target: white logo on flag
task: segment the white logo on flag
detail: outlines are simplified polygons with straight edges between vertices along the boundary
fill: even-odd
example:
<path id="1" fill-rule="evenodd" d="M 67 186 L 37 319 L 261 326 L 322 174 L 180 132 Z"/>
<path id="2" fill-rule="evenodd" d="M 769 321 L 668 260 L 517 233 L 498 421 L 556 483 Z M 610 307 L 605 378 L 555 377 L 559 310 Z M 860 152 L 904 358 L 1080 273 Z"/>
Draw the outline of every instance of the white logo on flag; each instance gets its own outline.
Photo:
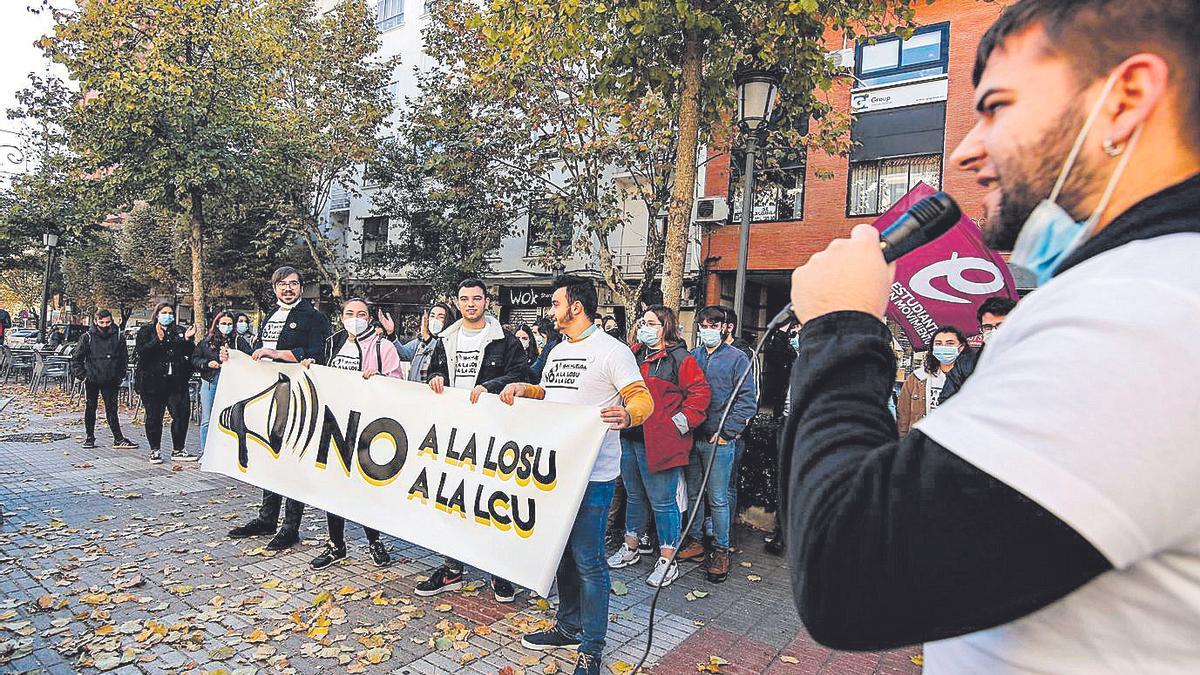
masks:
<path id="1" fill-rule="evenodd" d="M 971 300 L 935 289 L 930 282 L 937 278 L 945 278 L 948 285 L 953 289 L 963 294 L 979 296 L 988 295 L 1004 288 L 1003 274 L 993 262 L 977 257 L 959 257 L 956 251 L 950 259 L 933 263 L 914 274 L 910 280 L 911 289 L 917 294 L 929 299 L 959 304 L 969 304 Z M 975 270 L 989 273 L 993 277 L 988 281 L 983 283 L 970 281 L 962 276 L 966 270 Z"/>

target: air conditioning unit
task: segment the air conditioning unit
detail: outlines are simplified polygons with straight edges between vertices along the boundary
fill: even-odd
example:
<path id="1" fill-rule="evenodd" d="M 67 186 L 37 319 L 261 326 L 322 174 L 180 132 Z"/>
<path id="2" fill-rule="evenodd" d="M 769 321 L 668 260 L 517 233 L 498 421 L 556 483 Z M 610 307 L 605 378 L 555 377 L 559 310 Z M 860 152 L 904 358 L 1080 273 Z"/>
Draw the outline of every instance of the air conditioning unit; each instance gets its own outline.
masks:
<path id="1" fill-rule="evenodd" d="M 853 69 L 855 61 L 855 49 L 852 47 L 829 52 L 827 56 L 834 66 L 840 68 Z"/>
<path id="2" fill-rule="evenodd" d="M 693 221 L 704 223 L 723 222 L 727 221 L 729 214 L 729 208 L 726 199 L 722 197 L 704 197 L 696 200 L 693 213 Z"/>

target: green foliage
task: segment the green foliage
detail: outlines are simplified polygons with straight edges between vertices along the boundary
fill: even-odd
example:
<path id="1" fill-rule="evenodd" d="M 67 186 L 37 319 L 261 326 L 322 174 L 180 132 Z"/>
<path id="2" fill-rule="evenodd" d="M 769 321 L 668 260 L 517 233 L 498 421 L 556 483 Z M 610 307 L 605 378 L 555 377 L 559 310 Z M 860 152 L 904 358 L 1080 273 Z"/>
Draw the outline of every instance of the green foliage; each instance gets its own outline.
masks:
<path id="1" fill-rule="evenodd" d="M 344 0 L 331 12 L 319 16 L 314 0 L 110 0 L 80 3 L 77 10 L 56 12 L 55 32 L 40 42 L 47 55 L 65 66 L 79 88 L 74 97 L 80 103 L 58 108 L 81 174 L 101 177 L 104 196 L 114 210 L 125 210 L 140 201 L 187 219 L 191 258 L 190 283 L 197 314 L 204 315 L 206 244 L 239 238 L 278 248 L 279 243 L 259 232 L 215 232 L 246 220 L 220 221 L 215 216 L 266 206 L 281 217 L 274 224 L 304 234 L 315 228 L 321 193 L 370 154 L 378 128 L 389 108 L 381 89 L 393 64 L 369 58 L 379 45 L 366 0 Z"/>
<path id="2" fill-rule="evenodd" d="M 138 275 L 117 252 L 117 233 L 104 229 L 76 238 L 63 252 L 62 269 L 67 293 L 73 298 L 76 308 L 87 315 L 102 307 L 117 310 L 120 324 L 124 325 L 132 309 L 145 305 L 150 292 L 145 276 Z"/>
<path id="3" fill-rule="evenodd" d="M 511 3 L 494 3 L 485 9 L 465 0 L 429 2 L 430 19 L 423 34 L 427 51 L 436 65 L 420 75 L 421 95 L 409 103 L 412 113 L 399 128 L 399 142 L 379 168 L 385 188 L 376 199 L 378 210 L 408 223 L 426 222 L 439 239 L 421 238 L 395 246 L 399 262 L 409 269 L 435 275 L 439 266 L 457 271 L 479 268 L 521 218 L 534 209 L 550 223 L 548 243 L 538 260 L 546 270 L 575 252 L 596 256 L 606 283 L 620 298 L 633 305 L 661 266 L 662 234 L 652 223 L 643 278 L 629 283 L 608 237 L 629 219 L 626 201 L 641 202 L 651 215 L 665 206 L 674 141 L 673 121 L 666 103 L 653 93 L 634 101 L 597 92 L 595 78 L 606 38 L 601 22 L 565 31 L 530 29 L 556 19 L 553 3 L 528 3 L 515 18 Z M 517 43 L 505 43 L 505 35 L 528 37 Z M 626 176 L 620 188 L 613 178 L 617 173 Z"/>

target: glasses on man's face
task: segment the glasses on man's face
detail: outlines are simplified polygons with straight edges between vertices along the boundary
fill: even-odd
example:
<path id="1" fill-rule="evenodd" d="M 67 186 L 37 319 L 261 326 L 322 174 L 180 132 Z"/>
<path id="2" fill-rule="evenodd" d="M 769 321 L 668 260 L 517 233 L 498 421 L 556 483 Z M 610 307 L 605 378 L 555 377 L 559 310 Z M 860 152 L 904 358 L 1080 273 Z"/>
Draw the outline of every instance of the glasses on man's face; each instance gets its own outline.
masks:
<path id="1" fill-rule="evenodd" d="M 275 287 L 282 289 L 296 288 L 296 289 L 300 288 L 301 284 L 299 281 L 281 281 L 275 283 Z"/>
<path id="2" fill-rule="evenodd" d="M 990 333 L 998 329 L 1001 325 L 1000 323 L 992 324 L 988 324 L 984 323 L 986 324 L 981 324 L 980 328 L 982 334 Z"/>

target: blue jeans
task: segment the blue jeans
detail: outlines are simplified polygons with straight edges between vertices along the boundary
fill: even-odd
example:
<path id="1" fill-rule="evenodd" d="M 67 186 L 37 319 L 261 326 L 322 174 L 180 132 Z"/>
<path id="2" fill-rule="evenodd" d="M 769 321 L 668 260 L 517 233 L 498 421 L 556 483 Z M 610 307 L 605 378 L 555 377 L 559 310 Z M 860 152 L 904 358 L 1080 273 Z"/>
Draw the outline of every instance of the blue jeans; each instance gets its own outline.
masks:
<path id="1" fill-rule="evenodd" d="M 559 596 L 557 623 L 566 634 L 579 636 L 581 641 L 580 651 L 600 658 L 603 651 L 609 618 L 608 614 L 610 585 L 610 579 L 605 550 L 605 534 L 608 511 L 613 497 L 616 480 L 604 482 L 589 482 L 558 568 L 556 577 Z"/>
<path id="2" fill-rule="evenodd" d="M 692 538 L 698 540 L 702 539 L 706 502 L 698 492 L 704 472 L 704 464 L 715 456 L 706 491 L 707 505 L 710 509 L 716 545 L 727 550 L 730 546 L 729 484 L 735 457 L 736 446 L 734 442 L 722 444 L 711 444 L 705 440 L 696 440 L 686 471 L 689 507 L 698 512 L 688 533 Z"/>
<path id="3" fill-rule="evenodd" d="M 659 544 L 662 548 L 678 548 L 681 526 L 681 516 L 676 496 L 676 492 L 682 467 L 675 467 L 652 473 L 648 467 L 645 446 L 642 440 L 622 438 L 621 472 L 626 491 L 626 535 L 636 538 L 645 533 L 647 516 L 645 505 L 648 501 L 653 512 Z"/>
<path id="4" fill-rule="evenodd" d="M 740 470 L 743 460 L 746 447 L 746 442 L 744 437 L 733 441 L 735 445 L 734 460 L 730 474 L 729 493 L 728 499 L 730 518 L 732 524 L 736 524 L 738 513 L 738 484 L 740 480 Z"/>
<path id="5" fill-rule="evenodd" d="M 203 455 L 208 428 L 216 391 L 219 374 L 218 372 L 211 382 L 200 381 L 199 394 L 201 406 L 200 428 L 200 454 Z"/>

